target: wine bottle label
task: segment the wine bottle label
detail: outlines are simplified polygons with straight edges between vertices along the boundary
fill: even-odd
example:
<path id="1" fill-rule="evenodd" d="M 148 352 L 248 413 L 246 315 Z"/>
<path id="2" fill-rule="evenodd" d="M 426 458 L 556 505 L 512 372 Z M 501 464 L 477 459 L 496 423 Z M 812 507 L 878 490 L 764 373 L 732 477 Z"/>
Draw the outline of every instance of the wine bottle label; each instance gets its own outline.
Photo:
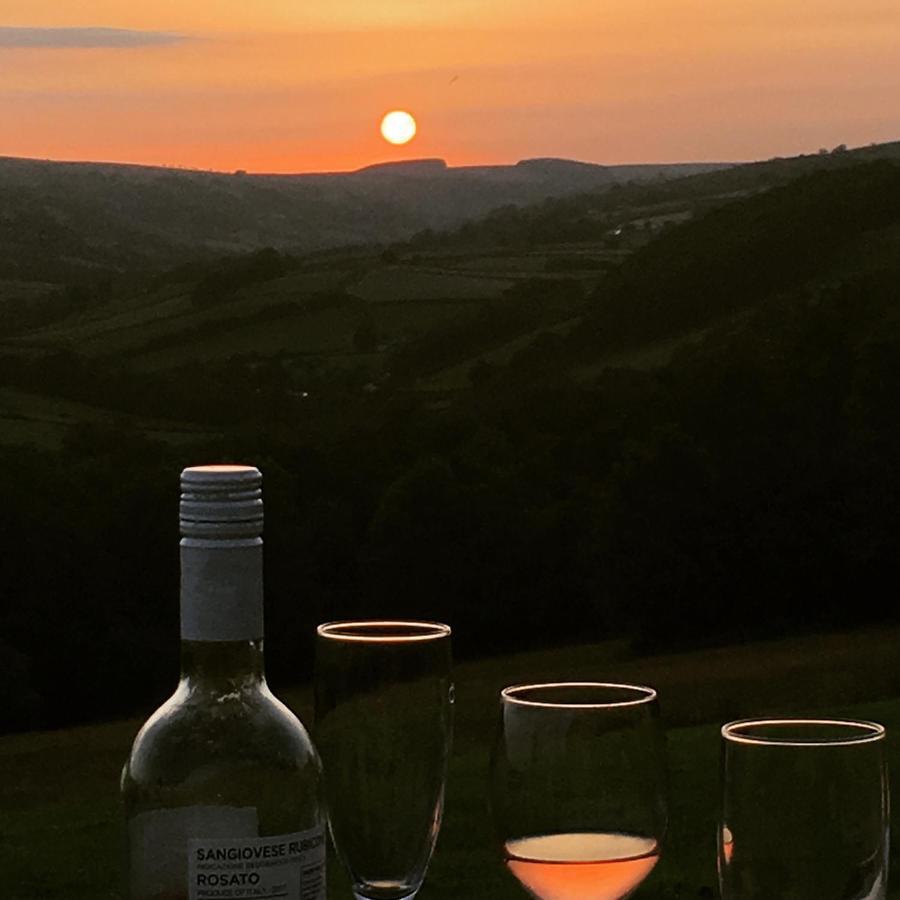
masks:
<path id="1" fill-rule="evenodd" d="M 287 835 L 252 839 L 196 839 L 189 841 L 189 900 L 216 900 L 226 897 L 236 900 L 325 900 L 325 870 L 326 848 L 324 830 L 319 827 L 307 831 Z"/>
<path id="2" fill-rule="evenodd" d="M 181 638 L 190 641 L 240 641 L 261 639 L 263 634 L 262 542 L 258 539 L 224 542 L 185 537 L 181 543 Z"/>

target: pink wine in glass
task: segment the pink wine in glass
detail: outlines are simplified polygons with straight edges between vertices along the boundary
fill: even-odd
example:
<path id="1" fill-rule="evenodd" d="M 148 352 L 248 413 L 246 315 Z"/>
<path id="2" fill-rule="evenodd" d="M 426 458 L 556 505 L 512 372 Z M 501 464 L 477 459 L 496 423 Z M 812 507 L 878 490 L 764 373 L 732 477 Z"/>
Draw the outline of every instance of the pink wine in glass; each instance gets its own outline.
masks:
<path id="1" fill-rule="evenodd" d="M 508 840 L 505 845 L 506 865 L 528 891 L 541 900 L 622 900 L 630 895 L 649 874 L 660 857 L 658 843 L 651 838 L 619 833 L 561 833 Z"/>

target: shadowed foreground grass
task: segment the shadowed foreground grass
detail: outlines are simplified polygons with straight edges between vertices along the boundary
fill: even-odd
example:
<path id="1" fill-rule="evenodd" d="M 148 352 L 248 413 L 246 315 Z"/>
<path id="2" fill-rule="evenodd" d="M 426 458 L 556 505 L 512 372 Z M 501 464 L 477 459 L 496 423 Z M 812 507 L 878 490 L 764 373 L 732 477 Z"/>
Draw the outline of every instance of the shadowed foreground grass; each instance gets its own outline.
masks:
<path id="1" fill-rule="evenodd" d="M 561 648 L 462 664 L 456 669 L 457 699 L 456 739 L 443 830 L 421 900 L 516 900 L 526 896 L 499 865 L 489 819 L 486 796 L 488 756 L 495 723 L 498 688 L 518 681 L 578 678 L 649 683 L 659 688 L 667 727 L 670 775 L 671 834 L 662 862 L 635 898 L 666 900 L 715 897 L 715 826 L 718 798 L 719 723 L 747 715 L 802 713 L 862 716 L 884 722 L 892 734 L 900 732 L 900 630 L 893 629 L 804 638 L 668 656 L 637 658 L 621 643 Z M 62 731 L 0 738 L 0 871 L 4 872 L 4 898 L 14 900 L 120 900 L 122 841 L 117 792 L 118 773 L 138 724 L 138 720 Z M 280 691 L 308 723 L 312 722 L 308 690 Z M 340 872 L 332 865 L 328 898 L 350 898 L 349 890 Z M 894 773 L 900 773 L 900 746 L 892 736 L 888 746 Z M 889 897 L 900 898 L 899 876 Z"/>

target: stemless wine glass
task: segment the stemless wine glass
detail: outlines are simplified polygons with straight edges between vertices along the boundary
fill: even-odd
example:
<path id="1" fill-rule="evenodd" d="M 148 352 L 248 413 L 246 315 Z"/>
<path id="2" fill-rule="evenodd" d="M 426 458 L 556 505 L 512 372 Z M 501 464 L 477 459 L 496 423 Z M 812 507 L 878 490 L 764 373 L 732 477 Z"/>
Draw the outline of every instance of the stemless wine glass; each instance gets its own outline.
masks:
<path id="1" fill-rule="evenodd" d="M 508 869 L 531 894 L 541 900 L 623 900 L 650 874 L 658 860 L 667 825 L 664 749 L 656 692 L 652 688 L 608 683 L 553 683 L 508 687 L 501 692 L 501 717 L 491 765 L 491 797 L 494 820 Z"/>
<path id="2" fill-rule="evenodd" d="M 723 900 L 882 900 L 886 895 L 888 859 L 888 791 L 884 726 L 866 721 L 798 719 L 761 719 L 734 722 L 723 726 L 723 799 L 718 841 L 719 882 Z"/>
<path id="3" fill-rule="evenodd" d="M 452 729 L 451 630 L 446 624 L 389 620 L 327 623 L 318 627 L 315 682 L 316 742 L 323 761 L 331 833 L 335 848 L 350 876 L 356 900 L 406 900 L 415 896 L 423 881 L 440 828 Z"/>

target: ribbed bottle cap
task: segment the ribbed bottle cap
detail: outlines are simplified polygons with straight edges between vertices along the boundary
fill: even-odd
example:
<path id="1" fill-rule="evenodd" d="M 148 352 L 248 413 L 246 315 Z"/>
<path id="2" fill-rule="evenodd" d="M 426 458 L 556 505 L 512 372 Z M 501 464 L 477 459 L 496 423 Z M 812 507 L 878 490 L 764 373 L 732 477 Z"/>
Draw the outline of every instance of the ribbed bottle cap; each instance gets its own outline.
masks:
<path id="1" fill-rule="evenodd" d="M 257 537 L 261 534 L 263 523 L 263 503 L 261 497 L 262 474 L 256 467 L 233 465 L 211 465 L 185 468 L 181 475 L 180 525 L 182 535 L 192 537 L 225 538 Z"/>

